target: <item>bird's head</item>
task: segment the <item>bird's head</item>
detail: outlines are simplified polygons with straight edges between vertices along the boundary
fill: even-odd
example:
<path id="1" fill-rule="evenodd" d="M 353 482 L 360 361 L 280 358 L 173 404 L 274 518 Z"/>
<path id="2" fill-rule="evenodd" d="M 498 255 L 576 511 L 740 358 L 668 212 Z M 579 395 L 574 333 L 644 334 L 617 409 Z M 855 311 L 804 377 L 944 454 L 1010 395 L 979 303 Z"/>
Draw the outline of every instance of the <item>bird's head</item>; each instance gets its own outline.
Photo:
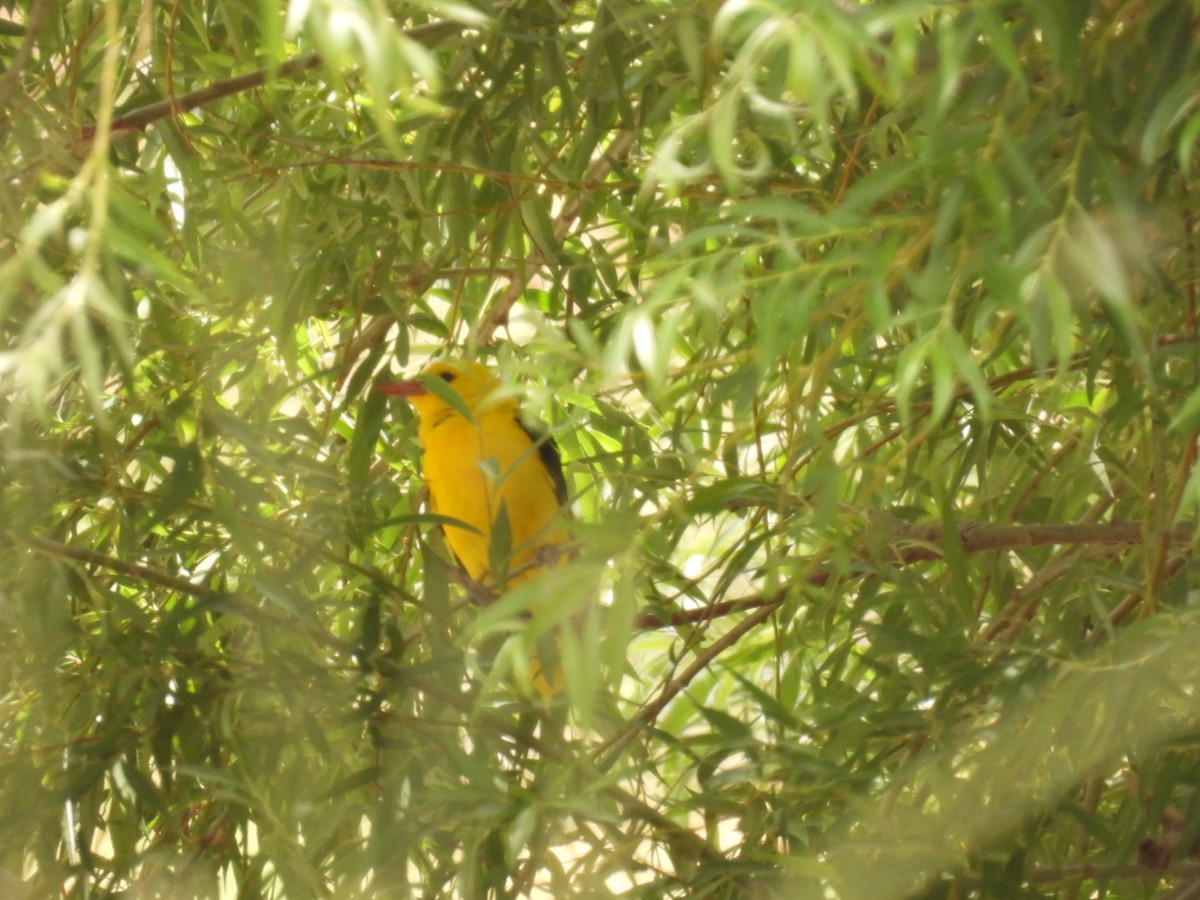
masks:
<path id="1" fill-rule="evenodd" d="M 495 373 L 485 365 L 471 361 L 446 359 L 434 361 L 426 367 L 417 379 L 402 381 L 383 381 L 376 384 L 375 389 L 384 394 L 403 397 L 411 403 L 424 422 L 439 420 L 445 414 L 467 410 L 473 415 L 483 411 L 484 402 L 500 385 Z M 441 381 L 446 388 L 440 388 L 434 384 L 435 380 Z M 452 394 L 456 394 L 460 404 L 454 404 Z"/>

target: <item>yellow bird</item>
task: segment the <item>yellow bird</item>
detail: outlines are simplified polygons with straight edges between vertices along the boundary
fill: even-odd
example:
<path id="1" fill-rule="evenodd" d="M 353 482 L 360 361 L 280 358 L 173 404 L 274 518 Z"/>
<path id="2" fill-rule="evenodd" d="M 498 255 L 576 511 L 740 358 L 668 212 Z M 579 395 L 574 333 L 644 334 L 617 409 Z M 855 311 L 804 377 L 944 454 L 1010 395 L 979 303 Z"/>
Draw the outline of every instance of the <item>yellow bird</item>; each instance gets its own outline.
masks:
<path id="1" fill-rule="evenodd" d="M 463 524 L 446 523 L 442 529 L 448 546 L 469 577 L 503 590 L 532 577 L 569 537 L 564 524 L 567 489 L 557 448 L 552 439 L 525 426 L 519 416 L 517 400 L 503 391 L 495 373 L 485 365 L 462 360 L 437 360 L 425 368 L 419 380 L 378 382 L 378 392 L 407 399 L 419 415 L 418 436 L 423 449 L 423 474 L 428 487 L 432 511 Z M 560 670 L 547 682 L 535 661 L 534 684 L 543 696 L 553 694 L 561 678 Z M 443 393 L 428 389 L 429 379 L 441 379 L 460 402 L 448 402 Z M 493 561 L 500 563 L 502 571 L 494 571 Z"/>

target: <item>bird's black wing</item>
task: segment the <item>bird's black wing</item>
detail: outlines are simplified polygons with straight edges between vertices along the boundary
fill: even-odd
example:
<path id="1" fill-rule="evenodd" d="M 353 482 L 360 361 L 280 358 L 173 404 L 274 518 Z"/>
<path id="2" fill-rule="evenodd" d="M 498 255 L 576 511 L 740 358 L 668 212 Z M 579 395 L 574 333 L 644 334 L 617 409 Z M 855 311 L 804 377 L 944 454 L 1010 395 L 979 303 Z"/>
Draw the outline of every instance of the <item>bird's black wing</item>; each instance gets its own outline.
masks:
<path id="1" fill-rule="evenodd" d="M 541 461 L 550 474 L 554 487 L 555 496 L 561 506 L 565 506 L 568 501 L 568 490 L 562 466 L 560 453 L 554 441 L 548 434 L 541 430 L 530 426 L 518 419 L 518 424 L 534 444 L 537 449 Z"/>

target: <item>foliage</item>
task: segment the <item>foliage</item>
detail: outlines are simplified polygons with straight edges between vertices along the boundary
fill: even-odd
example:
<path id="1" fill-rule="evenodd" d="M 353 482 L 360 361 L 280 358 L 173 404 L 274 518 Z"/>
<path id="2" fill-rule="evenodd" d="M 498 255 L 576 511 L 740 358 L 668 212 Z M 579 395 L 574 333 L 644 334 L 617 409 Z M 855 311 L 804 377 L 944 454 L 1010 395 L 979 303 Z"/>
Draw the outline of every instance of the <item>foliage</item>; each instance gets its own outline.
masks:
<path id="1" fill-rule="evenodd" d="M 1200 497 L 1196 207 L 1200 81 L 1196 2 L 991 0 L 973 4 L 759 0 L 202 3 L 25 2 L 1 5 L 0 354 L 0 620 L 4 685 L 0 723 L 0 868 L 7 896 L 135 896 L 1146 897 L 1195 882 L 1200 821 L 1194 527 Z M 412 412 L 370 391 L 384 371 L 411 371 L 444 348 L 494 360 L 551 428 L 569 464 L 579 556 L 487 605 L 456 576 L 422 503 Z M 522 675 L 530 649 L 557 634 L 568 684 L 550 707 L 531 699 Z"/>

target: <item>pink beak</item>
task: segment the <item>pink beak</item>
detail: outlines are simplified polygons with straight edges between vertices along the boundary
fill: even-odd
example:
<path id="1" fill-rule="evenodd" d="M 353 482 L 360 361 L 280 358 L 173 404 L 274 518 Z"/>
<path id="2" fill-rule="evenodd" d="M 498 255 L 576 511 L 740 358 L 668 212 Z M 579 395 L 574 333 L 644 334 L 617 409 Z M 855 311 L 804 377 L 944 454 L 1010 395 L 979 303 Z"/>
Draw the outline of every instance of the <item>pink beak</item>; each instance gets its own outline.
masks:
<path id="1" fill-rule="evenodd" d="M 376 392 L 392 396 L 407 397 L 419 396 L 427 393 L 426 389 L 419 381 L 382 381 L 377 383 L 374 388 Z"/>

